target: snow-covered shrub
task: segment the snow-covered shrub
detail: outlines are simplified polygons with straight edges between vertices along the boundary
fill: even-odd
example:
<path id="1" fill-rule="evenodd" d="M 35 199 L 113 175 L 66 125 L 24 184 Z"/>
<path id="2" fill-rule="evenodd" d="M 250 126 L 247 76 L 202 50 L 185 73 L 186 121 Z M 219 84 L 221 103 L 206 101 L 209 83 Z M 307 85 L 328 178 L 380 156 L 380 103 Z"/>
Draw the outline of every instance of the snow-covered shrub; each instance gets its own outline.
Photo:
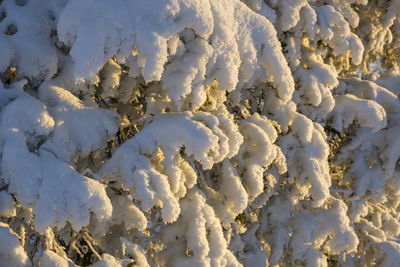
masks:
<path id="1" fill-rule="evenodd" d="M 400 143 L 398 136 L 400 129 L 400 73 L 399 69 L 400 1 L 334 0 L 53 0 L 1 0 L 0 8 L 0 266 L 255 266 L 395 266 L 400 258 L 400 167 Z"/>

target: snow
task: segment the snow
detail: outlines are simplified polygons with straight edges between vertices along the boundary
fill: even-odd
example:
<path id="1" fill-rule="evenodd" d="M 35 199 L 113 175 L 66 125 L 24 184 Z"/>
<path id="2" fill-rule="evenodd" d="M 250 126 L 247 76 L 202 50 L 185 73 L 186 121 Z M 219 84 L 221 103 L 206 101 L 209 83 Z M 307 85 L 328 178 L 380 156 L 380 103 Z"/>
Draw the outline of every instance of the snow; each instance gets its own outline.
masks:
<path id="1" fill-rule="evenodd" d="M 12 197 L 6 190 L 2 190 L 1 192 L 0 190 L 0 216 L 5 217 L 12 217 L 16 215 L 16 211 L 14 205 L 14 201 Z"/>
<path id="2" fill-rule="evenodd" d="M 75 171 L 72 167 L 60 161 L 52 159 L 52 155 L 48 158 L 44 156 L 45 165 L 41 164 L 42 183 L 39 192 L 39 198 L 35 205 L 33 210 L 36 215 L 35 222 L 37 229 L 41 232 L 45 230 L 49 225 L 53 226 L 62 227 L 69 221 L 75 229 L 79 229 L 89 223 L 89 212 L 94 212 L 99 220 L 105 220 L 111 217 L 112 211 L 112 207 L 109 199 L 106 194 L 104 186 L 98 182 L 81 175 Z"/>
<path id="3" fill-rule="evenodd" d="M 305 6 L 307 6 L 307 1 L 303 0 L 285 0 L 283 1 L 279 1 L 280 8 L 284 11 L 282 13 L 280 16 L 280 25 L 283 31 L 287 31 L 294 27 L 299 22 L 300 18 L 300 10 Z"/>
<path id="4" fill-rule="evenodd" d="M 9 267 L 13 266 L 20 267 L 30 266 L 30 262 L 28 257 L 24 249 L 19 243 L 18 236 L 9 228 L 7 224 L 0 222 L 0 240 L 3 242 L 0 242 L 0 262 L 1 266 Z"/>
<path id="5" fill-rule="evenodd" d="M 136 244 L 135 244 L 131 242 L 125 238 L 121 238 L 123 253 L 123 254 L 133 256 L 135 260 L 137 266 L 142 267 L 150 267 L 150 266 L 147 261 L 144 249 Z"/>
<path id="6" fill-rule="evenodd" d="M 398 238 L 400 231 L 399 133 L 400 129 L 399 72 L 400 1 L 332 0 L 322 1 L 300 0 L 150 0 L 146 1 L 66 0 L 17 1 L 3 0 L 0 5 L 0 266 L 31 266 L 27 251 L 34 260 L 33 264 L 43 266 L 75 266 L 78 255 L 93 253 L 92 266 L 123 266 L 133 263 L 139 266 L 283 266 L 287 265 L 326 266 L 333 260 L 344 266 L 360 266 L 371 263 L 381 266 L 394 266 L 398 262 L 400 251 Z M 379 67 L 374 72 L 370 70 L 372 64 Z M 38 243 L 28 242 L 34 235 Z M 39 251 L 31 255 L 33 245 Z"/>
<path id="7" fill-rule="evenodd" d="M 57 71 L 57 67 L 58 59 L 56 50 L 49 40 L 51 32 L 52 24 L 54 24 L 49 15 L 50 10 L 56 15 L 63 4 L 63 1 L 39 1 L 33 2 L 22 7 L 17 5 L 15 1 L 10 0 L 2 1 L 2 8 L 6 13 L 6 17 L 1 22 L 0 27 L 1 33 L 6 32 L 8 25 L 14 25 L 17 30 L 15 34 L 7 35 L 2 34 L 0 38 L 0 48 L 2 55 L 4 55 L 4 63 L 2 62 L 0 66 L 0 71 L 3 71 L 10 65 L 17 67 L 19 73 L 31 78 L 51 78 Z"/>
<path id="8" fill-rule="evenodd" d="M 174 265 L 179 266 L 187 266 L 187 264 L 201 266 L 205 266 L 209 265 L 214 266 L 241 266 L 241 264 L 234 258 L 229 250 L 227 250 L 227 245 L 222 232 L 221 226 L 211 207 L 206 204 L 204 196 L 196 190 L 192 190 L 189 194 L 187 199 L 182 203 L 183 217 L 182 219 L 187 228 L 184 229 L 187 240 L 187 247 L 193 252 L 193 256 L 189 259 L 181 256 L 174 259 Z M 210 234 L 206 234 L 208 230 Z"/>
<path id="9" fill-rule="evenodd" d="M 43 85 L 39 90 L 39 96 L 49 109 L 51 115 L 55 121 L 55 128 L 51 135 L 41 147 L 41 150 L 45 150 L 50 151 L 56 155 L 58 159 L 68 162 L 74 157 L 78 155 L 85 156 L 94 150 L 105 147 L 107 138 L 112 136 L 118 131 L 119 123 L 119 116 L 114 111 L 101 109 L 85 107 L 78 98 L 72 95 L 71 93 L 60 87 Z"/>
<path id="10" fill-rule="evenodd" d="M 227 159 L 223 161 L 222 172 L 222 179 L 220 192 L 224 200 L 224 205 L 219 208 L 221 209 L 216 208 L 216 212 L 221 219 L 223 225 L 231 223 L 236 217 L 239 214 L 247 207 L 248 197 L 245 189 L 242 184 L 240 179 L 231 163 Z"/>
<path id="11" fill-rule="evenodd" d="M 93 267 L 120 267 L 122 266 L 120 262 L 111 255 L 107 254 L 103 254 L 103 259 L 99 262 L 93 265 Z"/>
<path id="12" fill-rule="evenodd" d="M 43 153 L 40 157 L 28 151 L 26 144 L 26 139 L 20 131 L 10 132 L 6 140 L 6 143 L 3 149 L 2 168 L 2 175 L 9 184 L 9 192 L 14 193 L 24 206 L 28 207 L 32 206 L 36 215 L 35 224 L 38 231 L 42 232 L 50 225 L 61 227 L 65 225 L 66 220 L 70 221 L 77 229 L 89 223 L 89 216 L 88 211 L 98 212 L 98 217 L 104 219 L 111 216 L 112 205 L 105 193 L 104 187 L 96 181 L 87 178 L 81 175 L 77 172 L 69 165 L 56 159 L 50 154 Z"/>
<path id="13" fill-rule="evenodd" d="M 398 262 L 399 256 L 400 247 L 398 243 L 391 241 L 387 242 L 382 242 L 381 247 L 384 252 L 385 255 L 384 260 L 382 263 L 382 266 L 387 267 L 395 265 Z"/>
<path id="14" fill-rule="evenodd" d="M 340 133 L 342 129 L 348 127 L 353 121 L 357 121 L 361 127 L 366 127 L 370 128 L 374 132 L 375 132 L 385 127 L 387 122 L 385 109 L 377 103 L 373 101 L 368 100 L 360 99 L 353 95 L 347 94 L 345 95 L 335 96 L 335 107 L 332 113 L 333 121 L 333 125 Z"/>
<path id="15" fill-rule="evenodd" d="M 203 113 L 192 114 L 188 113 L 176 113 L 174 114 L 162 114 L 151 117 L 152 122 L 133 138 L 126 142 L 115 152 L 113 156 L 100 170 L 101 175 L 107 177 L 119 177 L 123 182 L 142 203 L 143 209 L 148 210 L 157 204 L 158 199 L 162 204 L 162 217 L 165 222 L 172 222 L 176 220 L 180 212 L 178 199 L 184 196 L 187 189 L 192 188 L 196 180 L 194 171 L 179 155 L 180 148 L 184 147 L 186 153 L 201 163 L 204 169 L 209 169 L 214 164 L 231 154 L 235 153 L 242 141 L 237 129 L 233 124 L 227 124 L 226 118 L 222 116 L 220 118 L 223 123 L 219 123 L 219 118 Z M 151 158 L 163 157 L 161 161 L 165 174 L 159 172 L 145 154 L 151 155 Z M 229 143 L 229 135 L 236 138 L 231 138 Z"/>
<path id="16" fill-rule="evenodd" d="M 16 98 L 5 107 L 2 111 L 0 122 L 0 126 L 1 134 L 0 143 L 4 143 L 4 139 L 8 134 L 8 132 L 17 130 L 27 137 L 26 144 L 31 151 L 37 148 L 42 139 L 47 137 L 51 132 L 55 125 L 54 119 L 49 114 L 45 106 L 36 99 L 26 94 L 23 94 Z M 22 111 L 20 107 L 24 107 Z"/>
<path id="17" fill-rule="evenodd" d="M 68 267 L 70 266 L 67 260 L 60 256 L 50 250 L 45 250 L 40 258 L 39 263 L 40 261 L 40 266 L 47 267 Z"/>
<path id="18" fill-rule="evenodd" d="M 99 126 L 92 124 L 92 132 L 82 132 L 82 127 L 88 129 L 87 124 L 88 120 L 94 122 L 99 119 L 95 109 L 88 109 L 88 113 L 82 113 L 75 115 L 72 110 L 72 115 L 61 116 L 52 111 L 58 108 L 59 113 L 68 113 L 68 108 L 79 108 L 83 109 L 83 105 L 70 93 L 61 88 L 57 88 L 46 94 L 41 92 L 47 106 L 35 98 L 25 93 L 8 89 L 2 89 L 8 100 L 6 105 L 2 110 L 0 122 L 0 139 L 3 144 L 2 149 L 1 169 L 2 177 L 9 185 L 8 192 L 15 194 L 16 198 L 26 207 L 32 207 L 36 215 L 35 224 L 38 231 L 43 232 L 49 225 L 63 227 L 68 219 L 77 229 L 89 223 L 89 211 L 98 212 L 99 218 L 111 217 L 111 203 L 106 195 L 104 187 L 96 181 L 86 178 L 74 170 L 72 166 L 67 163 L 77 151 L 86 154 L 92 150 L 104 146 L 107 132 L 116 132 L 116 117 L 111 111 L 104 111 L 103 114 L 109 114 L 110 121 L 100 119 Z M 72 132 L 65 132 L 59 129 L 71 122 L 72 124 L 68 129 Z M 105 129 L 104 134 L 100 133 L 101 123 Z M 76 141 L 77 145 L 70 147 L 73 143 L 69 139 Z M 59 158 L 54 158 L 55 154 Z"/>
<path id="19" fill-rule="evenodd" d="M 263 174 L 266 167 L 275 162 L 280 173 L 282 174 L 286 172 L 286 163 L 284 157 L 280 148 L 272 143 L 277 139 L 277 134 L 271 122 L 264 117 L 260 117 L 256 112 L 253 116 L 241 122 L 239 128 L 244 137 L 244 143 L 240 148 L 237 158 L 240 168 L 244 172 L 243 176 L 245 185 L 249 195 L 250 199 L 256 198 L 263 190 L 264 185 L 263 180 Z"/>
<path id="20" fill-rule="evenodd" d="M 112 206 L 113 212 L 112 216 L 114 221 L 118 223 L 124 222 L 127 229 L 135 228 L 145 232 L 147 225 L 147 220 L 144 214 L 128 199 L 121 196 L 114 196 L 110 198 Z"/>
<path id="21" fill-rule="evenodd" d="M 183 99 L 191 93 L 192 102 L 197 108 L 205 99 L 204 83 L 217 79 L 220 89 L 234 90 L 239 82 L 239 77 L 243 77 L 243 82 L 259 80 L 268 80 L 276 84 L 279 96 L 285 100 L 289 99 L 294 89 L 293 79 L 286 64 L 273 26 L 265 17 L 255 15 L 238 0 L 230 1 L 223 0 L 213 1 L 158 1 L 154 0 L 144 6 L 134 2 L 128 4 L 122 1 L 113 4 L 112 8 L 119 8 L 113 13 L 109 13 L 110 4 L 104 1 L 92 1 L 85 3 L 78 1 L 69 1 L 61 15 L 57 27 L 60 41 L 72 46 L 70 54 L 74 60 L 74 77 L 77 82 L 92 81 L 97 83 L 99 71 L 114 54 L 120 62 L 125 62 L 138 71 L 130 74 L 142 74 L 146 82 L 163 80 L 163 88 L 169 92 L 169 96 L 180 107 Z M 182 36 L 185 44 L 182 53 L 176 53 L 180 49 L 168 49 L 168 44 L 176 43 L 177 36 Z M 131 46 L 136 50 L 137 55 L 133 56 L 131 52 Z M 262 51 L 272 51 L 267 53 L 261 51 L 261 47 L 267 47 Z M 193 38 L 194 34 L 198 35 L 202 38 Z M 122 29 L 119 25 L 128 25 Z M 261 67 L 265 71 L 257 71 Z M 267 36 L 261 39 L 257 36 Z M 203 40 L 210 39 L 210 43 Z"/>
<path id="22" fill-rule="evenodd" d="M 301 105 L 300 110 L 306 115 L 313 120 L 317 120 L 325 119 L 335 106 L 335 101 L 333 96 L 331 90 L 339 85 L 339 82 L 337 78 L 337 73 L 333 67 L 323 63 L 319 57 L 315 55 L 308 55 L 308 64 L 311 69 L 305 69 L 301 68 L 295 72 L 295 77 L 299 79 L 300 84 L 298 93 L 302 95 Z M 308 104 L 312 104 L 311 108 Z"/>
<path id="23" fill-rule="evenodd" d="M 318 15 L 320 19 L 320 35 L 328 40 L 333 47 L 334 51 L 337 56 L 341 54 L 350 48 L 352 55 L 352 60 L 355 65 L 357 65 L 361 63 L 363 53 L 364 49 L 361 41 L 355 34 L 351 33 L 349 24 L 340 13 L 335 10 L 332 6 L 327 5 L 316 9 Z"/>

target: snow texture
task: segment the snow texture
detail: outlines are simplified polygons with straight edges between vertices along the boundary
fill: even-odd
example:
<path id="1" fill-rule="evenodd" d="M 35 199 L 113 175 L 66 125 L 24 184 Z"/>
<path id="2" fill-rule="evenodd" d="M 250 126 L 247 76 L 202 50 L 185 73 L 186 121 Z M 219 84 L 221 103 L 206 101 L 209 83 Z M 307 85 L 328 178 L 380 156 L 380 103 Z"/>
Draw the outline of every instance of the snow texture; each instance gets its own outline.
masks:
<path id="1" fill-rule="evenodd" d="M 400 213 L 399 157 L 400 105 L 398 97 L 400 89 L 400 1 L 334 0 L 150 0 L 146 1 L 102 0 L 0 0 L 0 266 L 75 266 L 84 258 L 98 259 L 90 262 L 93 266 L 257 266 L 327 266 L 336 262 L 342 266 L 396 266 L 400 258 Z"/>
<path id="2" fill-rule="evenodd" d="M 6 266 L 4 267 L 12 266 L 21 267 L 30 266 L 31 263 L 24 249 L 20 244 L 18 237 L 9 227 L 7 224 L 0 222 L 0 262 L 1 266 Z"/>
<path id="3" fill-rule="evenodd" d="M 239 85 L 257 80 L 273 82 L 277 87 L 278 94 L 282 99 L 289 100 L 294 89 L 294 82 L 284 58 L 273 26 L 266 17 L 256 15 L 238 0 L 230 1 L 225 0 L 211 1 L 207 0 L 197 1 L 159 1 L 155 0 L 143 5 L 136 1 L 128 3 L 118 1 L 112 4 L 105 1 L 69 1 L 61 14 L 57 27 L 59 39 L 71 47 L 71 55 L 75 62 L 73 75 L 78 83 L 87 80 L 97 82 L 100 69 L 114 56 L 122 63 L 137 71 L 129 72 L 134 76 L 141 74 L 147 82 L 161 80 L 170 97 L 179 107 L 184 98 L 191 94 L 191 100 L 194 106 L 199 106 L 205 99 L 204 83 L 217 80 L 221 89 L 232 91 Z M 113 13 L 107 12 L 111 9 L 116 9 Z M 130 51 L 133 46 L 135 52 Z M 195 38 L 196 34 L 201 38 Z"/>
<path id="4" fill-rule="evenodd" d="M 8 185 L 8 192 L 13 193 L 17 199 L 25 207 L 32 207 L 36 215 L 35 224 L 38 231 L 43 232 L 49 226 L 63 227 L 68 220 L 77 229 L 89 223 L 89 212 L 95 212 L 101 220 L 111 217 L 111 204 L 103 186 L 99 182 L 81 175 L 68 163 L 74 152 L 88 153 L 94 148 L 99 148 L 106 143 L 104 139 L 107 135 L 99 131 L 100 127 L 92 131 L 92 135 L 89 139 L 86 132 L 82 132 L 82 127 L 87 128 L 88 119 L 84 114 L 65 116 L 64 120 L 73 119 L 79 128 L 74 128 L 79 135 L 67 132 L 57 131 L 65 121 L 57 120 L 47 111 L 53 107 L 51 100 L 64 100 L 65 105 L 59 109 L 67 110 L 74 107 L 77 99 L 68 92 L 60 88 L 52 94 L 47 94 L 47 106 L 35 98 L 18 90 L 2 89 L 2 93 L 6 96 L 8 100 L 2 110 L 0 121 L 0 139 L 2 143 L 1 175 L 4 180 Z M 103 119 L 96 116 L 92 118 L 92 122 L 99 121 L 99 125 L 104 124 L 107 132 L 116 131 L 115 124 L 106 120 L 102 123 Z M 56 146 L 50 146 L 58 136 L 58 132 L 64 136 L 64 142 L 59 141 Z M 112 111 L 103 113 L 113 115 Z M 118 121 L 116 115 L 112 118 Z M 74 147 L 73 141 L 78 142 Z M 72 142 L 65 138 L 72 138 Z"/>
<path id="5" fill-rule="evenodd" d="M 193 169 L 180 155 L 180 150 L 183 146 L 186 153 L 202 164 L 204 169 L 210 169 L 214 163 L 220 162 L 224 158 L 236 154 L 242 141 L 234 124 L 228 123 L 224 116 L 216 117 L 202 112 L 195 114 L 187 113 L 165 114 L 157 115 L 151 118 L 152 122 L 133 138 L 124 143 L 114 154 L 112 158 L 101 168 L 100 175 L 110 177 L 119 177 L 127 188 L 130 188 L 132 194 L 140 201 L 143 208 L 149 210 L 161 201 L 163 222 L 174 222 L 180 213 L 178 200 L 185 195 L 187 190 L 195 185 L 197 178 Z M 157 170 L 149 158 L 160 157 L 159 152 L 162 158 L 160 163 L 164 173 Z M 236 136 L 236 143 L 234 140 L 231 136 Z"/>

